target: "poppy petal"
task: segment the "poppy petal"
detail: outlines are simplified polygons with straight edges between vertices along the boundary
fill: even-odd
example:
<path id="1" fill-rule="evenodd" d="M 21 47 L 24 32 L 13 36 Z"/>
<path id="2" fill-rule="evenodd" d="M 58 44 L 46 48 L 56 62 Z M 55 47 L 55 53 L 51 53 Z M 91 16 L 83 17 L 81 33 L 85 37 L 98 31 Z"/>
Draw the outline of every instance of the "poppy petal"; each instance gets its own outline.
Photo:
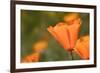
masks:
<path id="1" fill-rule="evenodd" d="M 51 26 L 46 29 L 50 32 L 48 33 L 52 33 L 50 34 L 61 44 L 63 43 L 61 43 L 59 38 L 54 30 L 55 29 Z"/>
<path id="2" fill-rule="evenodd" d="M 78 55 L 83 59 L 89 59 L 89 35 L 88 38 L 85 36 L 81 38 L 77 41 L 74 51 L 75 50 Z M 88 39 L 88 40 L 87 41 L 87 39 Z"/>
<path id="3" fill-rule="evenodd" d="M 64 47 L 64 49 L 66 49 L 69 50 L 70 47 L 69 39 L 68 39 L 68 34 L 67 34 L 66 29 L 67 29 L 67 24 L 64 23 L 62 23 L 62 25 L 60 25 L 61 23 L 59 24 L 59 23 L 54 27 L 54 30 L 56 33 L 57 36 L 59 37 L 60 41 L 62 44 L 61 45 Z M 58 26 L 57 25 L 58 25 Z M 60 25 L 60 26 L 59 25 Z"/>
<path id="4" fill-rule="evenodd" d="M 75 45 L 78 37 L 78 34 L 80 25 L 72 24 L 74 25 L 69 25 L 67 29 L 68 29 L 69 35 L 70 39 L 69 37 L 70 43 L 70 48 L 74 48 Z"/>

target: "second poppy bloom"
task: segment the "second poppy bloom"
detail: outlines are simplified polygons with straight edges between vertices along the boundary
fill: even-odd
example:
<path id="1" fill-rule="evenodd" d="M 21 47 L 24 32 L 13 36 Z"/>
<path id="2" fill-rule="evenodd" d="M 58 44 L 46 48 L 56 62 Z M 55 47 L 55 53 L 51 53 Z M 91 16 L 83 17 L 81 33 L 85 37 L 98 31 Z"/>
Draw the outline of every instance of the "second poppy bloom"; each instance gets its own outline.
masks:
<path id="1" fill-rule="evenodd" d="M 89 59 L 89 40 L 90 40 L 88 35 L 86 36 L 84 36 L 77 40 L 77 41 L 76 45 L 74 49 L 78 55 L 79 55 L 81 59 Z"/>

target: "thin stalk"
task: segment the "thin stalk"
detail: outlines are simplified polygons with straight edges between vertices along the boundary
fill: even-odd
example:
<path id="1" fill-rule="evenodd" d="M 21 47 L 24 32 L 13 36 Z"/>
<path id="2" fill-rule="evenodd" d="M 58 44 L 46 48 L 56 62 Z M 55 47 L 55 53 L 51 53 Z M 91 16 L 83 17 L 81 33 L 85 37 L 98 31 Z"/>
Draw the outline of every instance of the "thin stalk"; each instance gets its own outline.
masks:
<path id="1" fill-rule="evenodd" d="M 71 59 L 74 60 L 73 53 L 73 51 L 70 51 Z"/>

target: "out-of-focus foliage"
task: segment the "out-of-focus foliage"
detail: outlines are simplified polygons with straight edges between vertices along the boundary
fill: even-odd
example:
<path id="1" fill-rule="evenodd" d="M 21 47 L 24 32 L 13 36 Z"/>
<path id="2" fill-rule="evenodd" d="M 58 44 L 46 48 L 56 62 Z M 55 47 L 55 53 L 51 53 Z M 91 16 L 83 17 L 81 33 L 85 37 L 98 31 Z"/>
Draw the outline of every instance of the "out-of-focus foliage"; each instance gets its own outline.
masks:
<path id="1" fill-rule="evenodd" d="M 21 58 L 22 58 L 34 52 L 33 48 L 32 50 L 32 45 L 38 41 L 44 39 L 48 39 L 48 47 L 46 49 L 41 55 L 40 61 L 58 61 L 71 60 L 71 55 L 59 45 L 59 44 L 54 38 L 47 30 L 48 25 L 49 26 L 53 26 L 57 24 L 58 22 L 62 22 L 63 20 L 64 15 L 68 14 L 66 13 L 68 12 L 59 12 L 43 11 L 36 11 L 32 10 L 34 11 L 28 10 L 21 10 Z M 89 14 L 87 13 L 80 13 L 81 19 L 82 19 L 82 23 L 79 34 L 79 37 L 89 34 Z M 73 56 L 75 60 L 79 60 L 80 59 L 78 55 L 74 52 L 73 51 Z M 62 36 L 63 38 L 63 35 Z"/>

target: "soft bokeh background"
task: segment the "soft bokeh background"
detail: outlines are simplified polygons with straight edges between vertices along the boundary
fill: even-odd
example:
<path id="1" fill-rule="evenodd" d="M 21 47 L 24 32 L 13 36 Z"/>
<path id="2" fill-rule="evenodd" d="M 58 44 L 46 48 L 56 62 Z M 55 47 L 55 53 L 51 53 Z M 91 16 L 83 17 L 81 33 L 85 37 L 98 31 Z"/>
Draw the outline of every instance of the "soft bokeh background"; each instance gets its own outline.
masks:
<path id="1" fill-rule="evenodd" d="M 58 61 L 71 60 L 71 55 L 61 47 L 51 34 L 47 31 L 47 27 L 49 26 L 53 26 L 57 24 L 59 22 L 63 21 L 63 18 L 65 14 L 66 16 L 67 12 L 59 12 L 43 11 L 39 11 L 25 10 L 21 10 L 21 58 L 23 58 L 28 55 L 32 53 L 33 53 L 32 46 L 32 45 L 40 39 L 45 38 L 49 38 L 48 47 L 41 55 L 40 61 L 42 62 L 47 61 L 45 62 L 50 61 Z M 87 13 L 80 13 L 81 19 L 82 19 L 82 23 L 79 34 L 79 37 L 89 34 L 89 14 Z M 78 55 L 74 52 L 73 53 L 74 60 L 78 60 L 80 59 Z"/>

